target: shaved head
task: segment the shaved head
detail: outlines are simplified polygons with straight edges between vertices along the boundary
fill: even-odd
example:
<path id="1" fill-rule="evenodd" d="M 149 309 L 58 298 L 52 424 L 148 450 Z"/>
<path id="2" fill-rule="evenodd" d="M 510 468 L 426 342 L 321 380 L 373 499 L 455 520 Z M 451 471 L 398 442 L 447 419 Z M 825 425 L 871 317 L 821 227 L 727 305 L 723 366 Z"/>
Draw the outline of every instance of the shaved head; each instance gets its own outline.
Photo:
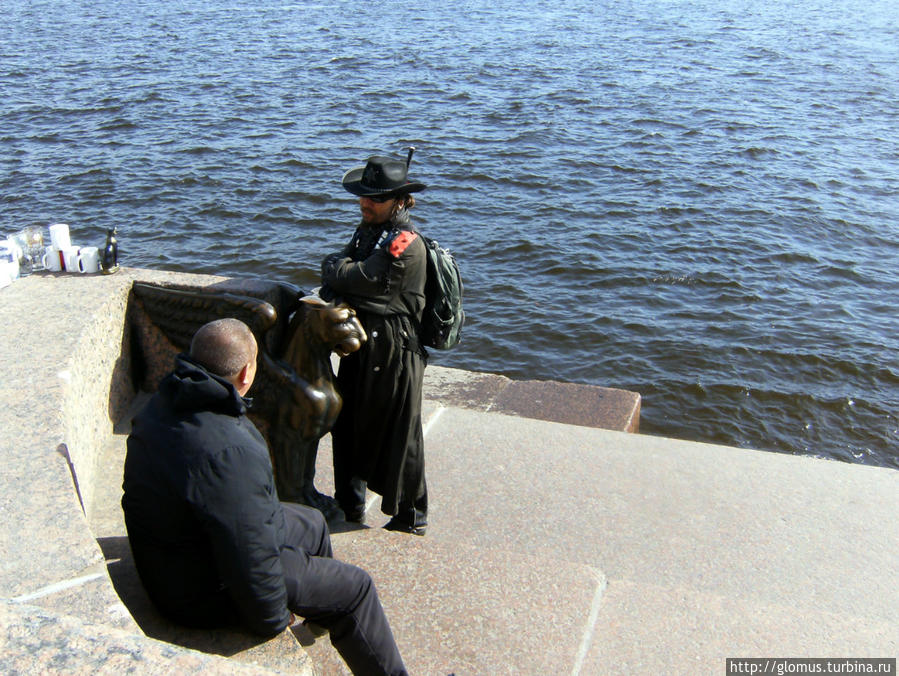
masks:
<path id="1" fill-rule="evenodd" d="M 233 378 L 251 361 L 255 362 L 257 347 L 255 338 L 247 325 L 237 319 L 227 318 L 213 321 L 202 326 L 193 337 L 190 349 L 190 358 L 214 374 L 229 379 Z"/>

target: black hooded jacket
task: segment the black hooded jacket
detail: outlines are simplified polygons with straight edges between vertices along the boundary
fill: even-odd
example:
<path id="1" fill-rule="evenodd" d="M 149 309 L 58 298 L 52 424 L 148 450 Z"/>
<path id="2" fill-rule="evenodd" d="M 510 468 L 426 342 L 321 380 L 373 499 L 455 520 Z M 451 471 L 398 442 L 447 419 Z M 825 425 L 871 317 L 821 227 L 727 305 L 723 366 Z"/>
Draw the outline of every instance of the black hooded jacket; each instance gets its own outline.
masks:
<path id="1" fill-rule="evenodd" d="M 159 391 L 134 419 L 125 462 L 122 505 L 134 559 L 143 584 L 157 607 L 174 621 L 193 626 L 216 626 L 239 620 L 257 634 L 272 635 L 284 629 L 288 622 L 287 596 L 280 558 L 286 531 L 284 515 L 275 488 L 270 458 L 263 438 L 246 416 L 246 403 L 228 381 L 211 374 L 182 354 L 177 360 L 175 371 L 161 382 Z"/>

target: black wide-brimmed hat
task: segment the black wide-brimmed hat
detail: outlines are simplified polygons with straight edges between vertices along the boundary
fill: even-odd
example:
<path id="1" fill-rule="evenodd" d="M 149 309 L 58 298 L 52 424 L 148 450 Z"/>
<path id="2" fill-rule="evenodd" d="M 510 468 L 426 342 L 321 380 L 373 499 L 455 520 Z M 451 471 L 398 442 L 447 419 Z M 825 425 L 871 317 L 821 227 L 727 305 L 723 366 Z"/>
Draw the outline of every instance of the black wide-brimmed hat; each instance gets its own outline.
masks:
<path id="1" fill-rule="evenodd" d="M 405 160 L 384 156 L 374 156 L 369 158 L 365 166 L 352 169 L 345 173 L 342 180 L 343 187 L 352 194 L 369 197 L 380 196 L 384 197 L 422 191 L 426 188 L 425 184 L 407 180 L 408 165 Z"/>

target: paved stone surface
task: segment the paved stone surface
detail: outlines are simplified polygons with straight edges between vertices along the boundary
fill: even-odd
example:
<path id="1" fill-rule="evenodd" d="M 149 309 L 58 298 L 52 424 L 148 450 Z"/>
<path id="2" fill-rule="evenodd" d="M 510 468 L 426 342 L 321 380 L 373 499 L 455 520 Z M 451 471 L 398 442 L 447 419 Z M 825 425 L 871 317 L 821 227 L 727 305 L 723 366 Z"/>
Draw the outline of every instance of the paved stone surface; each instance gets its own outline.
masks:
<path id="1" fill-rule="evenodd" d="M 570 426 L 427 403 L 424 411 L 431 511 L 429 531 L 424 539 L 377 531 L 385 521 L 376 495 L 369 495 L 368 529 L 336 528 L 334 551 L 373 572 L 412 673 L 630 674 L 637 673 L 720 673 L 728 656 L 895 656 L 899 650 L 899 576 L 895 564 L 899 530 L 893 516 L 899 509 L 899 473 L 893 470 Z M 514 639 L 521 661 L 460 625 L 441 624 L 443 618 L 472 612 L 465 566 L 470 560 L 484 586 L 502 589 L 509 614 L 535 606 L 535 595 L 557 603 L 565 639 L 546 628 L 541 638 L 529 634 L 535 625 L 514 617 L 520 632 Z M 417 647 L 432 640 L 432 630 L 454 646 L 461 636 L 477 647 L 476 661 L 427 661 Z M 605 583 L 591 599 L 584 593 L 571 604 L 560 591 L 577 571 L 594 571 Z M 331 490 L 328 438 L 319 449 L 318 486 Z M 419 562 L 441 571 L 441 586 L 419 585 Z M 554 656 L 550 672 L 532 654 L 534 639 Z M 313 659 L 341 674 L 319 643 L 309 649 Z M 409 572 L 419 603 L 409 603 Z M 533 561 L 527 578 L 516 573 Z"/>
<path id="2" fill-rule="evenodd" d="M 377 495 L 370 496 L 368 528 L 334 527 L 335 554 L 371 571 L 412 674 L 543 674 L 722 673 L 726 656 L 894 656 L 899 654 L 899 570 L 895 564 L 899 533 L 899 471 L 685 442 L 600 429 L 593 424 L 603 392 L 567 405 L 565 395 L 579 392 L 561 384 L 517 383 L 493 374 L 474 374 L 432 366 L 427 370 L 424 407 L 431 517 L 426 538 L 384 532 Z M 246 671 L 310 671 L 294 634 L 326 676 L 346 671 L 325 637 L 314 642 L 302 627 L 262 644 L 222 633 L 190 636 L 155 621 L 132 570 L 118 506 L 125 430 L 112 434 L 112 422 L 126 415 L 119 397 L 130 384 L 120 351 L 127 341 L 120 326 L 73 332 L 67 313 L 107 318 L 122 312 L 129 284 L 137 276 L 183 284 L 197 277 L 127 270 L 110 278 L 56 280 L 35 275 L 0 291 L 0 355 L 7 377 L 0 385 L 0 453 L 6 467 L 0 479 L 0 672 L 35 673 L 58 670 L 74 673 L 242 673 Z M 318 489 L 331 491 L 330 438 L 319 445 Z M 22 319 L 37 308 L 42 317 L 61 317 L 39 342 Z M 181 647 L 145 636 L 157 632 Z"/>
<path id="3" fill-rule="evenodd" d="M 830 606 L 832 611 L 892 618 L 899 607 L 899 587 L 894 569 L 899 530 L 890 515 L 899 511 L 899 471 L 817 459 L 578 428 L 449 409 L 429 431 L 429 485 L 435 502 L 432 526 L 455 530 L 464 522 L 468 539 L 488 547 L 501 528 L 507 545 L 556 551 L 564 548 L 569 559 L 592 565 L 598 563 L 611 579 L 619 577 L 656 584 L 691 585 L 701 590 L 778 602 L 791 597 L 800 605 Z M 494 509 L 476 509 L 487 495 Z M 849 573 L 859 568 L 866 572 L 860 579 Z"/>
<path id="4" fill-rule="evenodd" d="M 582 674 L 724 674 L 727 657 L 895 657 L 897 653 L 897 630 L 895 621 L 841 613 L 836 614 L 814 606 L 813 598 L 803 607 L 795 607 L 790 596 L 779 603 L 768 603 L 697 591 L 689 587 L 655 585 L 616 580 L 605 589 L 597 624 L 595 642 L 582 666 Z"/>
<path id="5" fill-rule="evenodd" d="M 560 665 L 573 664 L 590 624 L 590 608 L 606 586 L 602 573 L 589 567 L 541 557 L 528 556 L 498 547 L 488 551 L 441 538 L 416 538 L 375 528 L 335 535 L 336 557 L 364 567 L 373 577 L 410 674 L 557 674 Z M 324 637 L 307 650 L 326 674 L 348 673 Z"/>

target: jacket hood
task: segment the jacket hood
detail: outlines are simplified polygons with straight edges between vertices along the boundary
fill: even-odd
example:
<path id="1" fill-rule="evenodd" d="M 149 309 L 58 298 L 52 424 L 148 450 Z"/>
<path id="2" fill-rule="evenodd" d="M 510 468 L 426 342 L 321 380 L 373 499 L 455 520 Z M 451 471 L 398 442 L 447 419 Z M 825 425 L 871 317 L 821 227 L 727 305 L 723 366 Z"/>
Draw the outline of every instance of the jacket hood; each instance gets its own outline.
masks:
<path id="1" fill-rule="evenodd" d="M 174 371 L 160 382 L 159 392 L 168 399 L 175 410 L 186 411 L 213 411 L 237 416 L 246 413 L 247 403 L 228 380 L 209 372 L 199 364 L 191 360 L 187 354 L 181 354 L 176 358 Z"/>

